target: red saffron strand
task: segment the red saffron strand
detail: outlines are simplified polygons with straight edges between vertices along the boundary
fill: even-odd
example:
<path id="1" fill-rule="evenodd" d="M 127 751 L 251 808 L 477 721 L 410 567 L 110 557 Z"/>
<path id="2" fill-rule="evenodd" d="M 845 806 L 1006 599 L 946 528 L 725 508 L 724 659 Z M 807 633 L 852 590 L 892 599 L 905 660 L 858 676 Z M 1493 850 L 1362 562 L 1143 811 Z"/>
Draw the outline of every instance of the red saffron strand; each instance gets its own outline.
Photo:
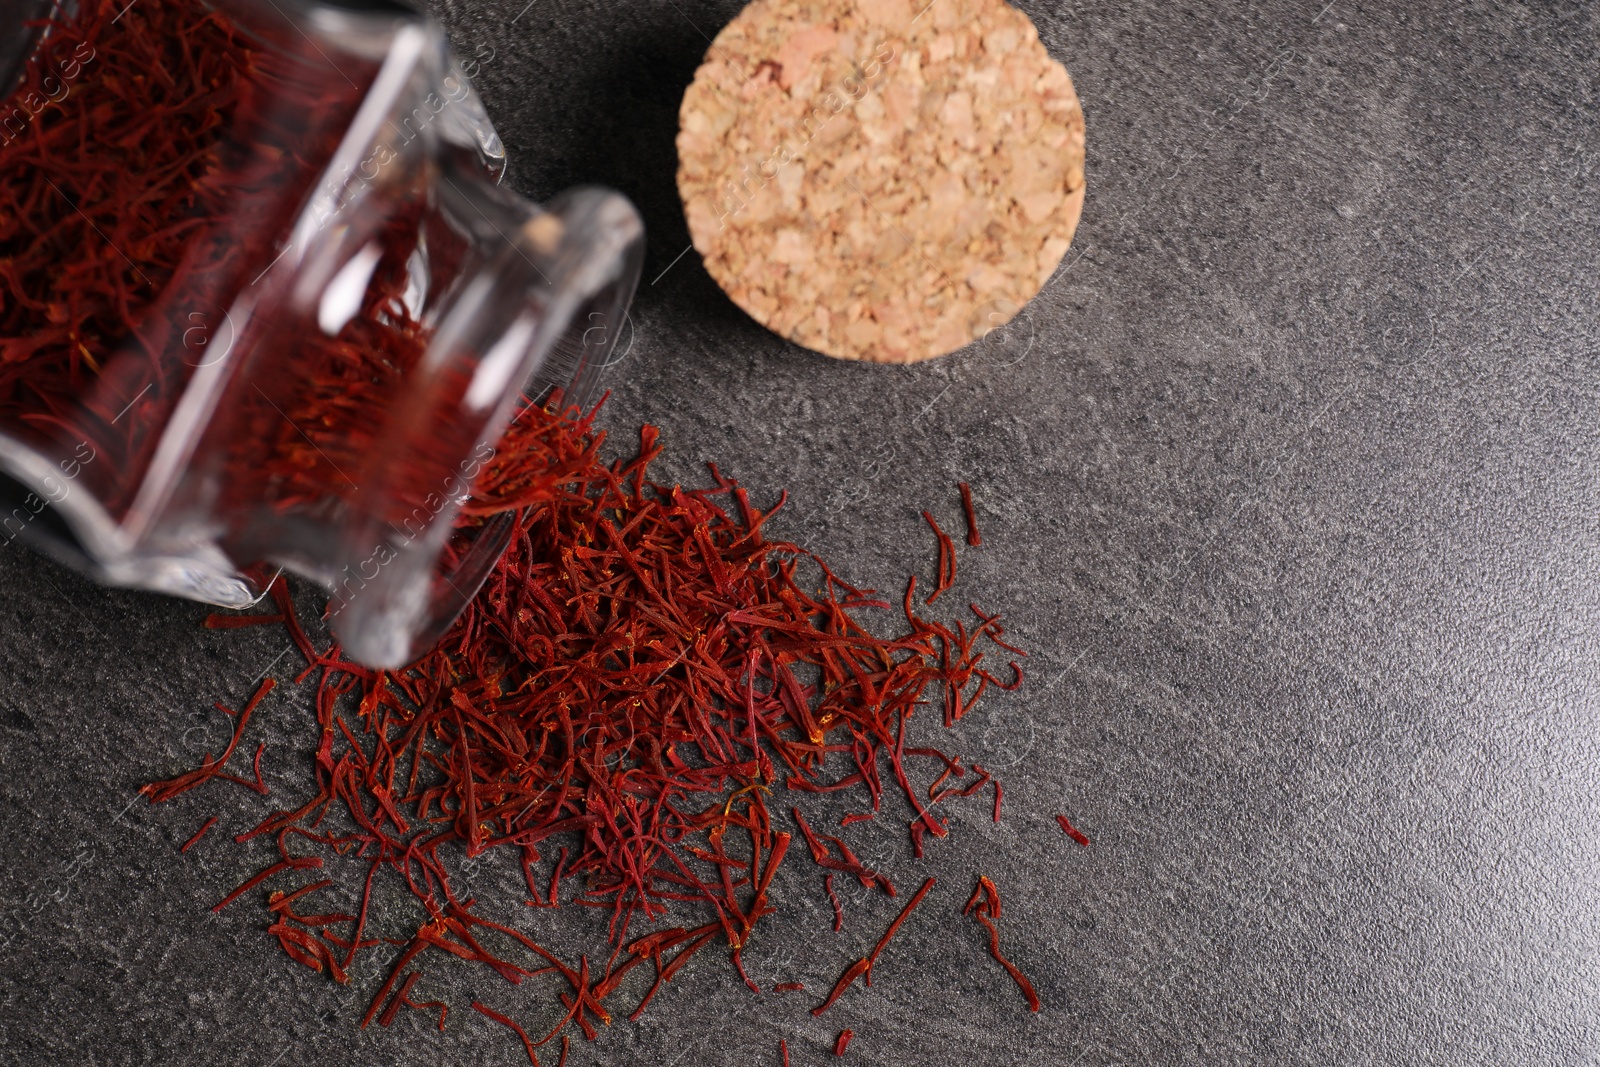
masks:
<path id="1" fill-rule="evenodd" d="M 810 1011 L 815 1016 L 819 1016 L 832 1006 L 858 978 L 865 978 L 867 986 L 871 984 L 871 971 L 881 953 L 911 913 L 936 883 L 936 878 L 929 876 L 889 926 L 868 956 L 856 961 L 848 967 L 823 1003 Z"/>
<path id="2" fill-rule="evenodd" d="M 378 1018 L 379 1027 L 386 1027 L 390 1026 L 401 1007 L 406 1003 L 410 992 L 415 983 L 421 976 L 420 972 L 415 971 L 408 973 L 399 990 Z"/>
<path id="3" fill-rule="evenodd" d="M 1041 1008 L 1041 1003 L 1031 983 L 1015 965 L 1000 952 L 999 937 L 994 921 L 1000 917 L 1002 906 L 998 889 L 988 877 L 980 875 L 972 896 L 963 910 L 964 915 L 970 914 L 987 929 L 990 936 L 990 952 L 994 959 L 1001 964 L 1021 990 L 1032 1011 L 1037 1013 Z"/>
<path id="4" fill-rule="evenodd" d="M 854 1035 L 852 1030 L 846 1028 L 837 1037 L 833 1052 L 835 1057 L 841 1057 L 845 1055 L 846 1050 Z"/>
<path id="5" fill-rule="evenodd" d="M 732 954 L 732 961 L 736 971 L 747 987 L 753 992 L 759 994 L 761 991 L 759 987 L 749 976 L 742 965 L 741 954 L 739 950 L 735 949 Z"/>
<path id="6" fill-rule="evenodd" d="M 191 790 L 220 775 L 224 767 L 233 754 L 254 710 L 265 696 L 275 687 L 276 683 L 273 678 L 266 678 L 238 715 L 233 735 L 220 758 L 213 760 L 209 754 L 203 759 L 201 767 L 168 780 L 147 784 L 139 791 L 149 797 L 152 804 L 168 801 Z"/>
<path id="7" fill-rule="evenodd" d="M 786 982 L 774 985 L 772 992 L 776 993 L 787 992 L 797 992 L 802 991 L 806 988 L 802 982 Z"/>
<path id="8" fill-rule="evenodd" d="M 445 1021 L 448 1014 L 448 1007 L 445 1003 L 438 1001 L 431 1001 L 413 1002 L 409 996 L 409 987 L 413 984 L 415 979 L 420 979 L 422 975 L 420 971 L 414 973 L 397 995 L 396 1000 L 405 1007 L 416 1010 L 427 1010 L 438 1009 L 437 1030 L 442 1033 L 445 1028 Z"/>
<path id="9" fill-rule="evenodd" d="M 180 853 L 186 853 L 205 836 L 212 826 L 218 822 L 219 817 L 213 816 L 206 820 L 194 834 L 180 847 Z"/>
<path id="10" fill-rule="evenodd" d="M 429 943 L 425 941 L 420 936 L 413 939 L 402 953 L 391 972 L 390 976 L 373 999 L 359 1025 L 360 1029 L 365 1029 L 387 1001 L 392 988 L 413 958 L 428 947 Z"/>
<path id="11" fill-rule="evenodd" d="M 779 1047 L 782 1067 L 790 1067 L 790 1062 L 788 1048 L 786 1040 L 780 1038 Z"/>
<path id="12" fill-rule="evenodd" d="M 244 882 L 210 910 L 218 913 L 229 904 L 273 875 L 285 870 L 323 867 L 322 857 L 307 857 L 300 859 L 287 859 L 270 866 Z"/>
<path id="13" fill-rule="evenodd" d="M 849 966 L 842 975 L 823 1003 L 811 1010 L 812 1016 L 819 1016 L 831 1007 L 856 980 L 866 973 L 870 966 L 870 961 L 865 958 L 856 961 Z"/>
<path id="14" fill-rule="evenodd" d="M 951 540 L 928 511 L 924 510 L 922 516 L 936 536 L 938 548 L 937 578 L 935 588 L 924 603 L 931 606 L 954 584 L 957 572 L 954 548 Z"/>
<path id="15" fill-rule="evenodd" d="M 961 495 L 963 508 L 967 529 L 967 544 L 972 547 L 978 547 L 982 545 L 982 539 L 978 528 L 972 494 L 969 484 L 961 481 L 958 486 Z"/>
<path id="16" fill-rule="evenodd" d="M 331 879 L 323 879 L 304 886 L 287 894 L 277 891 L 269 893 L 268 911 L 281 912 L 302 898 L 334 884 Z"/>
<path id="17" fill-rule="evenodd" d="M 534 1044 L 522 1027 L 510 1018 L 487 1007 L 474 1000 L 470 1006 L 476 1011 L 510 1029 L 521 1039 L 530 1062 L 531 1067 L 540 1067 Z"/>
<path id="18" fill-rule="evenodd" d="M 1081 846 L 1088 847 L 1091 843 L 1089 838 L 1075 827 L 1065 816 L 1059 814 L 1054 817 L 1065 834 Z"/>
<path id="19" fill-rule="evenodd" d="M 935 877 L 929 875 L 888 928 L 873 949 L 868 958 L 868 966 L 865 976 L 866 984 L 871 986 L 871 971 L 879 956 L 909 916 L 936 883 Z"/>
<path id="20" fill-rule="evenodd" d="M 214 776 L 218 779 L 228 781 L 246 788 L 263 796 L 270 795 L 270 790 L 264 783 L 261 770 L 261 761 L 266 746 L 264 742 L 259 744 L 252 764 L 255 781 L 251 781 L 231 773 L 219 772 Z"/>

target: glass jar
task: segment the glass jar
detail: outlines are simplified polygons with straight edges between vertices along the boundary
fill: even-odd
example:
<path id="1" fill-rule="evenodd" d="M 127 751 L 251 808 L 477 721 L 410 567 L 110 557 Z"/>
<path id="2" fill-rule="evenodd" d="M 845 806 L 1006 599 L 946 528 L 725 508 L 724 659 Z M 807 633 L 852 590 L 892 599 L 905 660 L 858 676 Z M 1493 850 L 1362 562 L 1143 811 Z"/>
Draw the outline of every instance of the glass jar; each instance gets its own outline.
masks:
<path id="1" fill-rule="evenodd" d="M 503 188 L 504 150 L 439 24 L 393 2 L 284 0 L 83 0 L 0 13 L 0 402 L 0 543 L 23 540 L 106 581 L 238 608 L 257 600 L 273 567 L 286 568 L 328 588 L 332 629 L 350 655 L 376 667 L 397 667 L 425 651 L 479 589 L 509 537 L 510 516 L 473 524 L 457 518 L 520 403 L 584 404 L 615 344 L 643 262 L 643 223 L 623 196 L 594 188 L 569 191 L 542 208 Z"/>

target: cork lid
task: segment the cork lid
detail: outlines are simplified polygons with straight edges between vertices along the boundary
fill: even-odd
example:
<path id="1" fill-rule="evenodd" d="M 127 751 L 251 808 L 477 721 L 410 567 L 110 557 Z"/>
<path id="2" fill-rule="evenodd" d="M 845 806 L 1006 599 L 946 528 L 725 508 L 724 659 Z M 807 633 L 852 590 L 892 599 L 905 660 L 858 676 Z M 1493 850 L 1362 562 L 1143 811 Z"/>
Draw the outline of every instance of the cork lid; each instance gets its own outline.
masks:
<path id="1" fill-rule="evenodd" d="M 1028 16 L 1000 0 L 755 0 L 717 36 L 682 103 L 678 180 L 694 245 L 721 288 L 758 322 L 803 346 L 835 357 L 901 363 L 953 352 L 1011 319 L 1041 289 L 1068 249 L 1084 202 L 1084 127 L 1081 108 L 1065 68 L 1049 56 Z"/>

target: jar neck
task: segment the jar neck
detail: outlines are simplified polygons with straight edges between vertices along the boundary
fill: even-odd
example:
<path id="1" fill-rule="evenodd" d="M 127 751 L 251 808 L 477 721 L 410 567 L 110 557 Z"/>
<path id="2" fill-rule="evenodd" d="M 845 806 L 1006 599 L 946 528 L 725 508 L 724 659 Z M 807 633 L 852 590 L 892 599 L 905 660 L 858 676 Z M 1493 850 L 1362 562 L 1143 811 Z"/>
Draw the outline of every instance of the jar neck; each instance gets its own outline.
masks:
<path id="1" fill-rule="evenodd" d="M 544 210 L 471 175 L 457 174 L 441 182 L 437 210 L 455 220 L 474 219 L 471 251 L 432 318 L 426 349 L 384 411 L 370 413 L 382 429 L 370 438 L 353 507 L 343 516 L 334 557 L 307 568 L 330 587 L 332 626 L 351 655 L 378 665 L 398 666 L 422 653 L 474 595 L 506 544 L 509 520 L 458 522 L 479 477 L 510 456 L 501 456 L 506 427 L 523 404 L 583 404 L 592 395 L 621 336 L 642 261 L 643 228 L 632 206 L 616 194 L 590 189 L 568 193 Z"/>

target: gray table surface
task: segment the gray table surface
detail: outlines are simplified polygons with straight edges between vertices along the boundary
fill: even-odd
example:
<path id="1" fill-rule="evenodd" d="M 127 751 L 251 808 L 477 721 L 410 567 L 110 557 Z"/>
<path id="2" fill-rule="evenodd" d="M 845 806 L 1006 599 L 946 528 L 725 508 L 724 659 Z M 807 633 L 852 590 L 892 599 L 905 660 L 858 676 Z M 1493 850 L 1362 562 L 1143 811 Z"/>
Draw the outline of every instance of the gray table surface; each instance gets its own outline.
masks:
<path id="1" fill-rule="evenodd" d="M 891 590 L 931 557 L 921 507 L 959 524 L 952 484 L 973 482 L 987 544 L 962 556 L 962 588 L 1005 612 L 1029 656 L 1030 683 L 962 722 L 955 744 L 1006 772 L 1007 820 L 994 828 L 976 802 L 920 864 L 890 828 L 859 836 L 902 885 L 936 873 L 941 885 L 880 966 L 878 982 L 814 1021 L 810 997 L 752 996 L 708 953 L 633 1024 L 576 1047 L 573 1064 L 774 1064 L 784 1035 L 798 1065 L 823 1063 L 841 1026 L 858 1033 L 848 1058 L 871 1064 L 1575 1064 L 1600 1062 L 1600 438 L 1597 423 L 1600 5 L 1576 3 L 1023 3 L 1069 68 L 1087 109 L 1090 195 L 1068 264 L 1014 329 L 975 351 L 907 370 L 829 362 L 770 336 L 730 305 L 691 254 L 673 183 L 676 104 L 712 34 L 738 9 L 730 0 L 446 0 L 438 9 L 463 53 L 481 57 L 480 86 L 515 160 L 516 186 L 537 199 L 587 180 L 622 188 L 644 211 L 653 243 L 607 425 L 626 438 L 642 420 L 663 426 L 667 474 L 691 482 L 712 458 L 767 499 L 792 491 L 780 528 L 862 582 Z M 514 1006 L 510 990 L 443 969 L 434 982 L 456 1008 L 442 1036 L 414 1017 L 389 1030 L 355 1028 L 380 969 L 374 961 L 344 990 L 285 960 L 252 906 L 208 920 L 208 906 L 266 855 L 217 840 L 182 857 L 175 848 L 213 810 L 236 832 L 266 809 L 241 791 L 128 807 L 138 785 L 191 764 L 228 729 L 210 702 L 240 700 L 282 649 L 278 634 L 203 632 L 203 606 L 102 589 L 11 547 L 0 566 L 0 1062 L 20 1064 L 512 1064 L 525 1061 L 510 1036 L 466 1010 L 473 991 Z M 818 917 L 814 875 L 798 870 L 780 889 L 787 910 L 748 957 L 756 978 L 825 988 L 893 914 L 898 902 L 855 900 L 841 935 Z M 1047 1004 L 1033 1017 L 957 909 L 980 869 L 1007 890 L 1004 941 Z M 292 792 L 309 750 L 305 688 L 263 706 L 269 781 Z M 570 908 L 527 920 L 554 947 L 593 951 L 596 927 Z M 1050 819 L 1068 811 L 1095 842 L 1071 847 Z M 513 874 L 485 869 L 473 877 L 513 894 Z"/>

